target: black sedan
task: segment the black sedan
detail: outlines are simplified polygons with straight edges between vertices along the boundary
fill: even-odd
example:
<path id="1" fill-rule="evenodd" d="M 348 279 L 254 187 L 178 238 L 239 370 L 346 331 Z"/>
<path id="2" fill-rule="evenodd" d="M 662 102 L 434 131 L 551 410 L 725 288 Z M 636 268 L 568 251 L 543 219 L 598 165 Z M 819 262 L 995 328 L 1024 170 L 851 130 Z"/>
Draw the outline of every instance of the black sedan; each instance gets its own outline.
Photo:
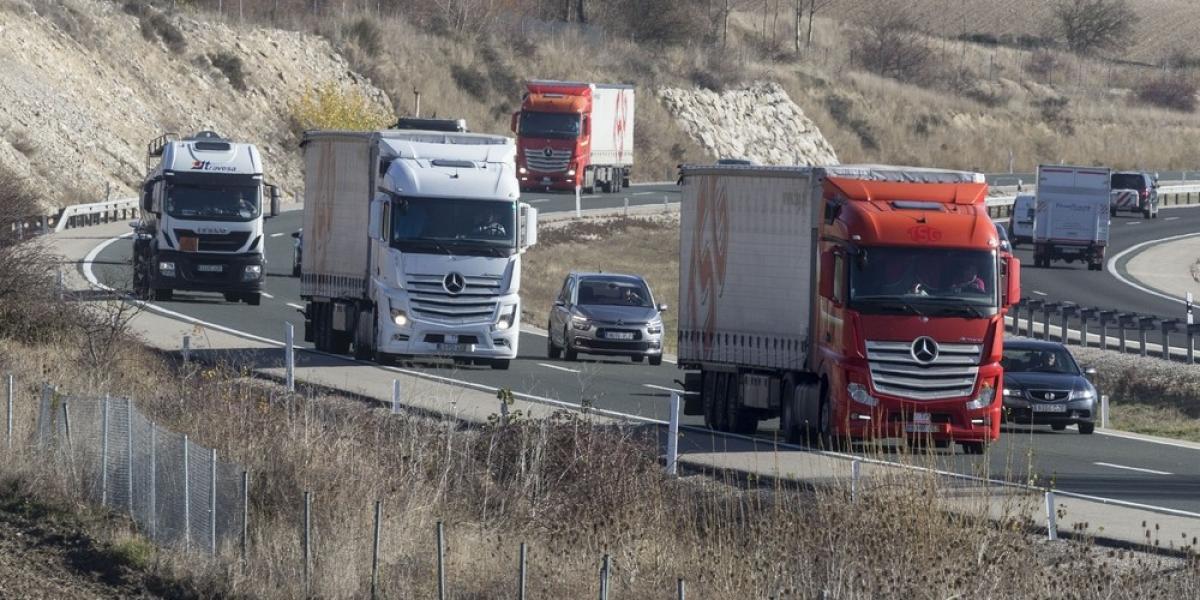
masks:
<path id="1" fill-rule="evenodd" d="M 1017 338 L 1005 340 L 1002 364 L 1004 369 L 1003 410 L 1006 421 L 1028 424 L 1048 424 L 1056 431 L 1065 429 L 1068 425 L 1075 424 L 1081 434 L 1093 434 L 1097 415 L 1098 399 L 1097 390 L 1088 378 L 1095 375 L 1095 369 L 1081 369 L 1069 351 L 1061 343 Z"/>

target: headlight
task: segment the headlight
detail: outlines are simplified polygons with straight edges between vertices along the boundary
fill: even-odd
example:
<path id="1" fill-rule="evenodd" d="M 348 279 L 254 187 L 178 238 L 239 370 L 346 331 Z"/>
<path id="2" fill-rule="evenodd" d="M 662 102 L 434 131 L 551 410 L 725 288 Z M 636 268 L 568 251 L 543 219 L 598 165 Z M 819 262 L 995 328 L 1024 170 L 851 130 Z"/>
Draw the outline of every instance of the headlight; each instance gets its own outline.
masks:
<path id="1" fill-rule="evenodd" d="M 1069 399 L 1070 401 L 1079 400 L 1092 400 L 1095 396 L 1095 392 L 1090 389 L 1074 389 L 1070 394 Z"/>
<path id="2" fill-rule="evenodd" d="M 591 327 L 590 321 L 586 318 L 581 316 L 576 315 L 571 317 L 573 328 L 578 330 L 585 331 L 589 330 Z"/>
<path id="3" fill-rule="evenodd" d="M 519 174 L 527 174 L 528 172 L 526 168 L 522 166 L 518 170 Z"/>
<path id="4" fill-rule="evenodd" d="M 873 407 L 877 405 L 878 400 L 870 394 L 866 386 L 858 383 L 850 383 L 847 387 L 847 391 L 852 400 L 860 404 Z"/>
<path id="5" fill-rule="evenodd" d="M 244 270 L 243 275 L 243 280 L 250 281 L 260 278 L 262 271 L 261 265 L 247 265 Z"/>
<path id="6" fill-rule="evenodd" d="M 407 325 L 409 321 L 408 316 L 404 310 L 392 308 L 391 313 L 392 319 L 395 325 L 399 327 L 403 327 Z"/>
<path id="7" fill-rule="evenodd" d="M 517 306 L 513 304 L 506 313 L 501 315 L 495 327 L 496 331 L 506 331 L 511 327 L 515 321 Z"/>
<path id="8" fill-rule="evenodd" d="M 978 410 L 986 408 L 990 406 L 995 397 L 995 391 L 990 384 L 985 384 L 981 388 L 976 398 L 966 403 L 967 410 Z"/>
<path id="9" fill-rule="evenodd" d="M 663 325 L 661 321 L 657 321 L 655 322 L 651 322 L 647 327 L 647 333 L 654 335 L 655 334 L 661 334 L 663 330 Z"/>
<path id="10" fill-rule="evenodd" d="M 567 171 L 567 175 L 570 176 L 574 176 L 576 172 L 575 169 L 572 168 Z"/>
<path id="11" fill-rule="evenodd" d="M 1021 397 L 1022 393 L 1020 389 L 1007 388 L 1007 387 L 1003 389 L 1003 397 Z"/>
<path id="12" fill-rule="evenodd" d="M 168 275 L 173 276 L 175 272 L 176 267 L 174 262 L 166 261 L 162 261 L 158 263 L 158 268 L 159 272 Z"/>

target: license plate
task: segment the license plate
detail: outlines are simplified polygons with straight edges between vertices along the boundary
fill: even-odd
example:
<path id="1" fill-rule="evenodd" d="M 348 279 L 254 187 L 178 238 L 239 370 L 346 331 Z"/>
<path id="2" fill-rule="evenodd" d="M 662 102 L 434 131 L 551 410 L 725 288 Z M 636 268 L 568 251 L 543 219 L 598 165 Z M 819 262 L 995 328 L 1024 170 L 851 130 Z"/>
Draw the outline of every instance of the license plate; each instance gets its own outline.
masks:
<path id="1" fill-rule="evenodd" d="M 934 433 L 938 431 L 936 425 L 929 423 L 909 423 L 905 425 L 905 431 L 911 433 Z"/>
<path id="2" fill-rule="evenodd" d="M 437 349 L 439 352 L 458 353 L 467 353 L 473 350 L 473 344 L 461 344 L 437 343 Z"/>
<path id="3" fill-rule="evenodd" d="M 1035 412 L 1060 413 L 1065 413 L 1067 409 L 1067 406 L 1062 404 L 1033 404 L 1031 409 Z"/>
<path id="4" fill-rule="evenodd" d="M 633 340 L 635 336 L 633 332 L 606 332 L 606 338 L 616 340 Z"/>
<path id="5" fill-rule="evenodd" d="M 202 272 L 223 272 L 223 265 L 200 264 L 196 266 L 197 271 Z"/>

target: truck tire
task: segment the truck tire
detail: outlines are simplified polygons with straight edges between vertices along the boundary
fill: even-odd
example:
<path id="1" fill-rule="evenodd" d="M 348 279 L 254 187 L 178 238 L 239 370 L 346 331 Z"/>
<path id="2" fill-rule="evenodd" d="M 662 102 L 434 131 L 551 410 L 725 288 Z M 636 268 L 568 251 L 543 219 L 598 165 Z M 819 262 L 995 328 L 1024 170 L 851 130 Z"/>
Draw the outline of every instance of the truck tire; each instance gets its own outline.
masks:
<path id="1" fill-rule="evenodd" d="M 780 421 L 780 433 L 786 442 L 792 444 L 802 444 L 804 440 L 803 430 L 799 422 L 799 407 L 797 406 L 799 390 L 799 385 L 793 376 L 789 375 L 784 380 L 781 392 Z"/>
<path id="2" fill-rule="evenodd" d="M 716 398 L 717 392 L 718 374 L 706 371 L 702 371 L 701 376 L 701 395 L 703 410 L 704 422 L 706 427 L 713 430 L 717 430 L 717 405 Z"/>
<path id="3" fill-rule="evenodd" d="M 734 379 L 730 374 L 724 372 L 715 374 L 716 381 L 713 402 L 713 424 L 712 428 L 717 431 L 725 432 L 729 432 L 729 389 Z"/>
<path id="4" fill-rule="evenodd" d="M 758 430 L 758 420 L 756 412 L 741 405 L 740 400 L 740 393 L 739 376 L 735 373 L 727 375 L 728 383 L 725 398 L 725 404 L 727 431 L 738 434 L 751 435 Z"/>
<path id="5" fill-rule="evenodd" d="M 374 316 L 373 311 L 359 313 L 358 319 L 368 318 L 372 320 L 371 335 L 371 341 L 356 339 L 353 344 L 353 355 L 356 360 L 370 360 L 374 358 L 376 353 L 375 348 L 377 344 L 378 336 L 378 324 Z"/>
<path id="6" fill-rule="evenodd" d="M 581 193 L 590 195 L 596 193 L 596 170 L 590 166 L 584 169 Z"/>
<path id="7" fill-rule="evenodd" d="M 169 288 L 157 288 L 153 290 L 153 296 L 154 300 L 159 301 L 168 301 L 172 300 L 173 296 L 173 290 Z"/>
<path id="8" fill-rule="evenodd" d="M 261 294 L 256 292 L 245 295 L 242 299 L 249 305 L 252 306 L 259 306 L 261 303 Z"/>
<path id="9" fill-rule="evenodd" d="M 1116 217 L 1117 215 L 1117 209 L 1114 207 L 1110 207 L 1110 217 Z"/>
<path id="10" fill-rule="evenodd" d="M 327 304 L 323 302 L 311 304 L 312 316 L 311 321 L 313 333 L 312 337 L 315 349 L 321 352 L 327 352 L 329 347 L 328 341 L 328 331 L 326 323 L 325 311 Z"/>

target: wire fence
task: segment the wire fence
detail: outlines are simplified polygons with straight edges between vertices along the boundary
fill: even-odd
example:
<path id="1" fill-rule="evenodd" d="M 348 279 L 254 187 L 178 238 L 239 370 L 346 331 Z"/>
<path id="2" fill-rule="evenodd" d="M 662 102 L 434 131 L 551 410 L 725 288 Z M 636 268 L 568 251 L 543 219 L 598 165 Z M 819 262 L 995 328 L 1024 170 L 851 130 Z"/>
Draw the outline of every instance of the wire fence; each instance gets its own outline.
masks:
<path id="1" fill-rule="evenodd" d="M 42 455 L 52 461 L 91 503 L 129 514 L 146 536 L 159 545 L 200 551 L 215 555 L 226 545 L 240 544 L 244 549 L 246 526 L 248 473 L 238 465 L 218 458 L 217 451 L 192 442 L 187 436 L 161 428 L 138 411 L 131 399 L 64 396 L 47 385 L 41 395 L 36 422 L 35 442 Z"/>

